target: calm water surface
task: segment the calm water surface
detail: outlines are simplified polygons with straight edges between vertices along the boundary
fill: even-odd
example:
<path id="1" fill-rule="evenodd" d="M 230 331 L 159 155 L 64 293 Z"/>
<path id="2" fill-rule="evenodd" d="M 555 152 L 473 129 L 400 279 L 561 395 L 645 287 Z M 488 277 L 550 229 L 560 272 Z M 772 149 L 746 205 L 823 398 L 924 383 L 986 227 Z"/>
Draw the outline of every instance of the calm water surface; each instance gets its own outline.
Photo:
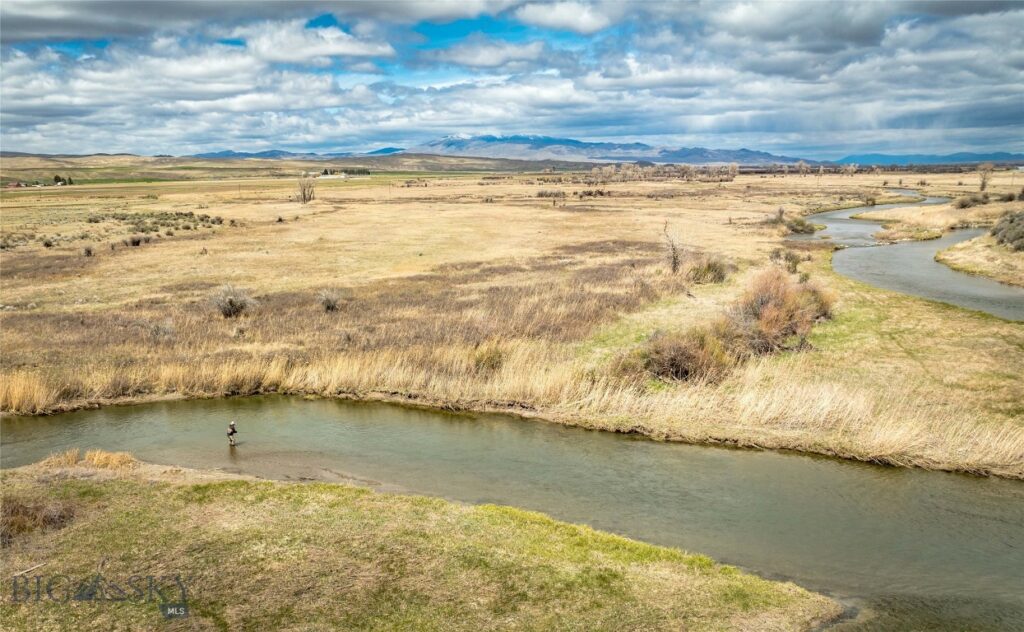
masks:
<path id="1" fill-rule="evenodd" d="M 879 222 L 851 218 L 852 215 L 874 210 L 945 203 L 949 198 L 929 197 L 920 202 L 859 207 L 816 214 L 810 220 L 827 227 L 815 235 L 794 236 L 800 240 L 828 238 L 833 242 L 847 247 L 833 254 L 833 269 L 846 276 L 878 287 L 989 313 L 1009 320 L 1024 321 L 1024 289 L 1000 283 L 987 278 L 958 272 L 934 260 L 936 253 L 957 243 L 985 234 L 983 229 L 952 230 L 939 239 L 882 245 L 872 236 L 883 226 Z M 906 195 L 917 195 L 913 190 L 895 190 Z"/>
<path id="2" fill-rule="evenodd" d="M 381 489 L 427 494 L 472 503 L 492 502 L 523 507 L 650 542 L 701 552 L 769 577 L 790 579 L 808 588 L 830 593 L 861 612 L 857 619 L 839 624 L 838 629 L 1021 630 L 1024 620 L 1024 483 L 874 466 L 799 455 L 671 444 L 494 415 L 453 415 L 386 405 L 269 396 L 250 398 L 169 402 L 85 411 L 44 418 L 8 418 L 0 421 L 0 466 L 15 467 L 71 447 L 128 450 L 145 461 L 199 468 L 216 468 L 274 479 L 352 480 Z M 236 449 L 228 449 L 224 432 L 231 419 L 239 422 L 241 441 Z"/>

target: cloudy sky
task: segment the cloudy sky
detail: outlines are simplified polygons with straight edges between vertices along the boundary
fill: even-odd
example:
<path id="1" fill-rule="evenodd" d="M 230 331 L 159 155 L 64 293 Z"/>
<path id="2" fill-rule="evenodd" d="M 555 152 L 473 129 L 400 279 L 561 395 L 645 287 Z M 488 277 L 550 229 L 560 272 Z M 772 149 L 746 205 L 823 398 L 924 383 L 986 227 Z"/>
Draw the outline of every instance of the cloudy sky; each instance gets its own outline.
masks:
<path id="1" fill-rule="evenodd" d="M 1024 151 L 1024 2 L 645 2 L 473 0 L 310 2 L 86 1 L 4 0 L 1 5 L 0 143 L 5 150 L 56 153 L 122 152 L 183 154 L 229 148 L 237 150 L 360 151 L 386 146 L 410 146 L 451 133 L 534 134 L 672 146 L 745 147 L 811 158 L 831 158 L 862 151 L 905 153 L 993 150 Z"/>

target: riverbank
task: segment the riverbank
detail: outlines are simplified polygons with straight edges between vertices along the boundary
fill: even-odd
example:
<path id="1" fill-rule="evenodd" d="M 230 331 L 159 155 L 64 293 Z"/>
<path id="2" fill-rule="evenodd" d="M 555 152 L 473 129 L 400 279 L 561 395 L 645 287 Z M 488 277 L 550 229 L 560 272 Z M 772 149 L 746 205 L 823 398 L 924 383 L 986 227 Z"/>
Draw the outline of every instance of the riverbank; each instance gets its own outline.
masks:
<path id="1" fill-rule="evenodd" d="M 291 182 L 210 183 L 93 187 L 20 194 L 3 221 L 54 221 L 47 234 L 75 235 L 80 230 L 126 230 L 118 215 L 98 213 L 111 197 L 125 202 L 139 222 L 161 221 L 173 209 L 209 205 L 222 220 L 158 241 L 82 255 L 70 246 L 21 246 L 5 258 L 4 354 L 0 398 L 4 412 L 42 414 L 92 405 L 170 398 L 282 393 L 398 401 L 458 410 L 509 411 L 572 425 L 646 435 L 654 439 L 797 450 L 887 464 L 1024 478 L 1024 388 L 1015 377 L 1024 369 L 1023 332 L 1012 323 L 851 283 L 830 270 L 828 253 L 810 246 L 789 263 L 839 296 L 833 321 L 817 324 L 806 342 L 738 364 L 718 381 L 624 378 L 616 361 L 658 335 L 703 327 L 729 309 L 744 291 L 748 277 L 772 263 L 772 252 L 784 245 L 775 218 L 780 204 L 796 213 L 884 193 L 883 178 L 740 177 L 733 183 L 631 182 L 607 184 L 608 194 L 583 200 L 572 184 L 515 176 L 499 181 L 439 178 L 420 188 L 329 182 L 309 206 L 287 201 Z M 733 271 L 721 282 L 700 284 L 670 270 L 665 258 L 665 222 L 689 261 L 718 256 Z M 247 291 L 254 302 L 240 316 L 224 318 L 211 299 L 227 281 Z M 566 206 L 537 197 L 538 188 L 556 186 L 566 191 Z M 331 312 L 320 301 L 326 290 L 339 300 Z"/>
<path id="2" fill-rule="evenodd" d="M 468 506 L 429 498 L 384 494 L 341 484 L 265 482 L 217 473 L 153 466 L 103 455 L 91 464 L 66 457 L 2 473 L 5 513 L 13 507 L 41 508 L 47 517 L 39 529 L 14 534 L 0 562 L 6 577 L 31 568 L 27 575 L 122 581 L 133 575 L 184 575 L 190 616 L 180 624 L 234 628 L 318 627 L 482 630 L 582 627 L 589 629 L 721 629 L 810 630 L 841 613 L 837 603 L 791 584 L 766 581 L 703 557 L 555 521 L 536 513 L 492 505 Z M 7 629 L 98 629 L 155 627 L 162 620 L 155 603 L 98 601 L 63 604 L 45 600 L 20 604 L 5 600 L 0 607 Z M 164 593 L 178 594 L 172 581 Z"/>
<path id="3" fill-rule="evenodd" d="M 998 244 L 992 235 L 985 235 L 959 243 L 937 253 L 935 259 L 953 269 L 970 274 L 985 276 L 1006 284 L 1024 287 L 1024 252 L 1013 252 L 1008 247 Z"/>
<path id="4" fill-rule="evenodd" d="M 1021 202 L 993 202 L 982 205 L 961 208 L 957 207 L 955 201 L 945 203 L 903 207 L 857 213 L 853 218 L 883 223 L 883 229 L 875 234 L 876 239 L 885 242 L 934 239 L 951 230 L 961 228 L 991 227 L 1003 214 L 1020 208 Z"/>

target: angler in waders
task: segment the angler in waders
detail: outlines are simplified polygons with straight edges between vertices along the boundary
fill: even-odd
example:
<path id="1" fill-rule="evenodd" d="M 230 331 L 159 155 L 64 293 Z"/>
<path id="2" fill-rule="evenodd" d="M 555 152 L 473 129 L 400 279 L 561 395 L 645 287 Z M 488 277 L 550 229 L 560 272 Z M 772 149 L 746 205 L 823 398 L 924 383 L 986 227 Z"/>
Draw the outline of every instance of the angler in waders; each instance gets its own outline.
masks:
<path id="1" fill-rule="evenodd" d="M 235 436 L 237 433 L 236 425 L 234 421 L 229 422 L 229 428 L 227 434 L 229 442 L 229 446 L 235 446 L 236 444 Z"/>

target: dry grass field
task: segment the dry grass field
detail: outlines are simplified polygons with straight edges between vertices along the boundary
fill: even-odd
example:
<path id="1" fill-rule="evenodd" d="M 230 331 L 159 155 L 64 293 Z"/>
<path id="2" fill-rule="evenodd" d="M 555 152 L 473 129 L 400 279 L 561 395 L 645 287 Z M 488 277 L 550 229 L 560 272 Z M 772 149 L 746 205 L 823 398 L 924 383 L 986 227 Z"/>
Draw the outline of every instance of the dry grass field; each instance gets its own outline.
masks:
<path id="1" fill-rule="evenodd" d="M 679 381 L 622 369 L 624 357 L 640 353 L 665 336 L 690 334 L 729 313 L 771 262 L 770 253 L 784 244 L 786 229 L 769 221 L 781 206 L 787 218 L 857 204 L 862 197 L 886 198 L 883 183 L 897 187 L 894 175 L 741 176 L 732 182 L 628 182 L 594 185 L 566 182 L 571 174 L 394 174 L 318 182 L 313 202 L 298 204 L 294 177 L 81 185 L 2 191 L 2 409 L 8 412 L 37 414 L 101 403 L 168 397 L 205 397 L 273 391 L 410 401 L 452 408 L 514 411 L 557 421 L 676 440 L 792 449 L 890 463 L 1024 478 L 1024 326 L 863 285 L 831 273 L 827 243 L 800 249 L 789 283 L 804 288 L 800 275 L 835 299 L 831 316 L 761 354 L 732 353 L 721 374 Z M 904 187 L 925 178 L 924 193 L 957 195 L 972 190 L 971 175 L 903 175 Z M 213 302 L 225 284 L 249 302 L 239 317 L 224 318 Z M 729 275 L 721 282 L 698 275 L 709 258 L 728 264 Z M 673 274 L 666 258 L 666 232 L 680 246 L 679 270 Z M 1022 185 L 1003 172 L 994 175 L 990 190 L 1006 193 Z M 774 316 L 762 313 L 752 326 L 760 332 Z M 717 339 L 696 350 L 715 358 Z M 540 191 L 563 191 L 566 197 L 537 197 Z M 579 196 L 595 187 L 609 195 Z"/>

